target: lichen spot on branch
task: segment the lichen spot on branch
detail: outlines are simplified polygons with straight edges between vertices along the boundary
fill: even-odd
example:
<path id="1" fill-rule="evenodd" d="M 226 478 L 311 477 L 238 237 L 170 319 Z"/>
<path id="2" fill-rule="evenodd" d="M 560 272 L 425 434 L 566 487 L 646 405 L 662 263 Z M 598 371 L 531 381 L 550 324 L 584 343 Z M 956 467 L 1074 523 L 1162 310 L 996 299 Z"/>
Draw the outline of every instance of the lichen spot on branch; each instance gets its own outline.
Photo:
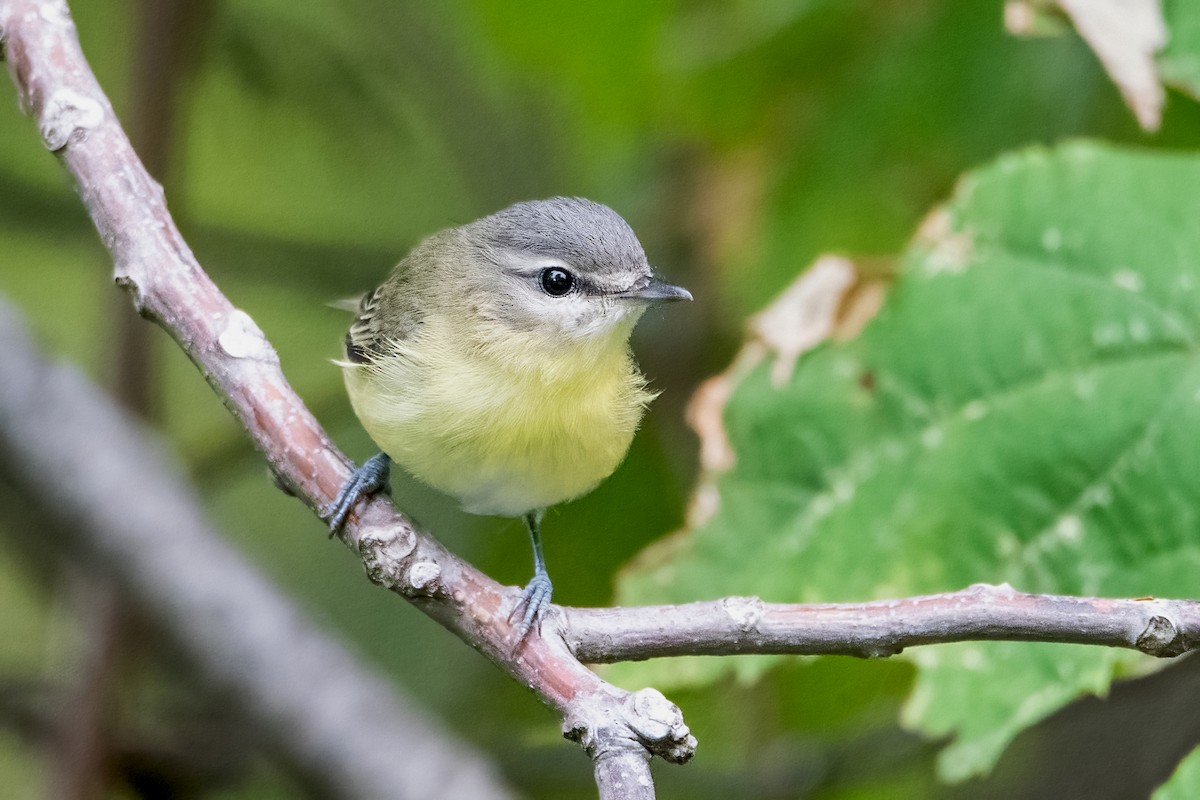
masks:
<path id="1" fill-rule="evenodd" d="M 261 361 L 273 361 L 277 360 L 273 350 L 267 341 L 264 334 L 249 315 L 238 309 L 230 313 L 226 324 L 218 338 L 218 342 L 223 351 L 233 358 L 249 358 Z"/>
<path id="2" fill-rule="evenodd" d="M 67 3 L 60 0 L 46 0 L 39 5 L 38 12 L 39 16 L 47 22 L 66 27 L 73 27 L 74 23 L 70 15 Z"/>
<path id="3" fill-rule="evenodd" d="M 103 120 L 104 114 L 103 109 L 98 101 L 67 88 L 60 88 L 53 93 L 46 102 L 39 123 L 39 131 L 45 146 L 52 152 L 60 150 L 73 140 L 77 141 L 83 138 L 87 131 L 97 127 Z"/>
<path id="4" fill-rule="evenodd" d="M 737 627 L 739 631 L 748 633 L 756 630 L 759 623 L 765 615 L 765 608 L 762 600 L 756 597 L 727 597 L 721 601 L 722 609 Z"/>
<path id="5" fill-rule="evenodd" d="M 408 583 L 414 594 L 433 595 L 438 586 L 441 575 L 441 568 L 435 561 L 421 560 L 411 565 L 407 572 Z"/>

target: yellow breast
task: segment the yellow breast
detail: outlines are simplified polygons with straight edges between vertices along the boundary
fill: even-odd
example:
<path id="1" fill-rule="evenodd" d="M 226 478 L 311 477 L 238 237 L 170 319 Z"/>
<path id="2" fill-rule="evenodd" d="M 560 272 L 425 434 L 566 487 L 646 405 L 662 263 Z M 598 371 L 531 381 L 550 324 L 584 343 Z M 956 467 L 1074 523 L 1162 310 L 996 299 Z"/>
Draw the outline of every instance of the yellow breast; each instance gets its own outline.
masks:
<path id="1" fill-rule="evenodd" d="M 414 477 L 460 500 L 471 513 L 517 516 L 580 496 L 610 474 L 625 456 L 646 404 L 653 398 L 631 358 L 627 345 L 628 329 L 616 330 L 599 341 L 559 342 L 549 351 L 544 341 L 512 334 L 490 338 L 485 346 L 451 335 L 433 320 L 415 340 L 396 344 L 394 353 L 372 365 L 343 364 L 347 391 L 361 423 L 383 451 Z"/>

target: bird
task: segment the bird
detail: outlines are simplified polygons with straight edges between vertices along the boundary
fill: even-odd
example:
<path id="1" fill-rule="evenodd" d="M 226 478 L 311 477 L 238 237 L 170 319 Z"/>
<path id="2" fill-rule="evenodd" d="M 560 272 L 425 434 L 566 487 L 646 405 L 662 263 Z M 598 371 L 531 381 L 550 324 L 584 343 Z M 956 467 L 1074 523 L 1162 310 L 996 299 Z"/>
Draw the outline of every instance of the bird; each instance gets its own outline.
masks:
<path id="1" fill-rule="evenodd" d="M 541 620 L 554 592 L 542 550 L 541 525 L 545 509 L 589 493 L 623 461 L 648 403 L 656 396 L 635 362 L 629 342 L 634 326 L 652 304 L 693 300 L 688 290 L 662 281 L 654 274 L 639 240 L 627 222 L 608 206 L 576 196 L 519 202 L 473 222 L 438 232 L 419 242 L 378 287 L 359 298 L 339 364 L 354 413 L 381 452 L 354 471 L 325 513 L 332 533 L 340 530 L 359 499 L 387 488 L 392 462 L 420 481 L 456 499 L 467 513 L 523 518 L 532 544 L 535 572 L 512 611 L 519 642 Z"/>

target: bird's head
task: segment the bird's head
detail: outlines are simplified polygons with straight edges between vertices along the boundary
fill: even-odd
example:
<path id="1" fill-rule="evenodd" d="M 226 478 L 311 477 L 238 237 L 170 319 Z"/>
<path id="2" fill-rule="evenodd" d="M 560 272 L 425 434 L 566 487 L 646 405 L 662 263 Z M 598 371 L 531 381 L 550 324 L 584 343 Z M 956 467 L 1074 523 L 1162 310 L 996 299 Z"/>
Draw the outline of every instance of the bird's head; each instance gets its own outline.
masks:
<path id="1" fill-rule="evenodd" d="M 519 203 L 461 228 L 463 240 L 484 272 L 474 283 L 475 294 L 487 296 L 479 312 L 512 330 L 572 340 L 607 339 L 618 334 L 624 339 L 650 304 L 693 299 L 688 290 L 662 282 L 654 276 L 643 249 L 629 225 L 612 209 L 584 198 L 557 198 Z"/>

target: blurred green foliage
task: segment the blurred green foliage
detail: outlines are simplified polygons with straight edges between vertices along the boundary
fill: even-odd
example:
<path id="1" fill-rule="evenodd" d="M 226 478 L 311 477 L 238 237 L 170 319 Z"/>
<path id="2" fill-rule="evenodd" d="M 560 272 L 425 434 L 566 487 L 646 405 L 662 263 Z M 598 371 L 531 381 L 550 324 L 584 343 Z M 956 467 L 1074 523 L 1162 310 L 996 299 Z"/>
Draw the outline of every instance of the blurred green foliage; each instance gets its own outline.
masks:
<path id="1" fill-rule="evenodd" d="M 180 83 L 177 134 L 165 179 L 170 206 L 202 264 L 236 305 L 250 312 L 272 340 L 292 383 L 350 455 L 364 458 L 373 448 L 353 418 L 332 364 L 347 320 L 324 302 L 366 290 L 421 236 L 523 198 L 583 194 L 613 206 L 632 223 L 657 267 L 698 296 L 692 307 L 650 317 L 639 327 L 634 349 L 663 391 L 625 465 L 592 495 L 549 514 L 546 547 L 559 601 L 576 605 L 610 603 L 613 574 L 647 543 L 680 526 L 693 479 L 694 443 L 682 424 L 682 406 L 698 381 L 723 368 L 739 344 L 742 322 L 821 252 L 898 253 L 928 210 L 950 195 L 958 175 L 1011 149 L 1085 136 L 1167 150 L 1197 146 L 1200 109 L 1174 94 L 1159 135 L 1141 135 L 1093 56 L 1073 36 L 1022 42 L 1003 32 L 1000 0 L 612 2 L 602 6 L 497 0 L 293 2 L 244 0 L 202 3 L 194 73 Z M 533 797 L 594 797 L 589 764 L 557 736 L 558 723 L 525 692 L 423 616 L 365 582 L 355 559 L 326 540 L 318 520 L 272 487 L 260 460 L 186 358 L 158 334 L 152 352 L 161 433 L 201 489 L 214 520 L 244 552 L 314 614 L 499 760 L 508 777 Z M 702 744 L 701 755 L 687 768 L 658 767 L 660 797 L 930 797 L 941 795 L 934 773 L 935 744 L 899 730 L 896 715 L 915 678 L 911 663 L 791 662 L 751 684 L 731 680 L 673 693 Z M 20 303 L 46 346 L 107 381 L 117 345 L 115 315 L 131 313 L 108 281 L 108 261 L 66 179 L 10 96 L 0 107 L 0 290 Z M 0 630 L 6 644 L 3 677 L 54 680 L 53 585 L 30 542 L 28 519 L 5 515 L 0 522 L 19 564 L 0 571 Z M 529 569 L 524 533 L 515 522 L 467 517 L 444 498 L 398 478 L 394 496 L 448 546 L 502 581 L 523 582 Z M 72 5 L 86 53 L 123 119 L 135 108 L 132 43 L 138 24 L 134 2 L 80 0 Z M 30 740 L 0 738 L 0 782 L 10 787 L 38 782 Z M 288 796 L 287 784 L 260 769 L 221 797 Z M 737 593 L 759 593 L 756 552 L 746 552 Z M 842 558 L 872 558 L 846 543 Z M 940 357 L 925 343 L 908 357 Z"/>

